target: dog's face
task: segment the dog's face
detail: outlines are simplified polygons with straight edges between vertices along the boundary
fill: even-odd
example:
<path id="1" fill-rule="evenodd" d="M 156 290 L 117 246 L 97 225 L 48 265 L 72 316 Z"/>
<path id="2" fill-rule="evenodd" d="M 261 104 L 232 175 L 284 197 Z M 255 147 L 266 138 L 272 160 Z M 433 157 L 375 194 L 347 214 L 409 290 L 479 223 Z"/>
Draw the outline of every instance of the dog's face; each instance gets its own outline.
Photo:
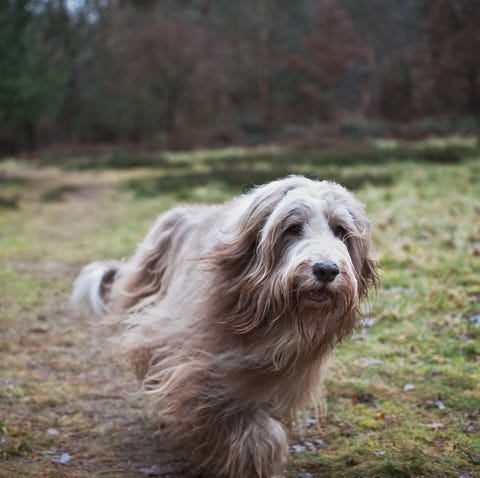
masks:
<path id="1" fill-rule="evenodd" d="M 316 187 L 302 187 L 289 191 L 278 203 L 262 229 L 258 249 L 264 262 L 270 262 L 267 267 L 271 270 L 273 279 L 279 281 L 279 287 L 285 291 L 284 297 L 290 297 L 294 305 L 313 308 L 328 306 L 340 296 L 352 304 L 357 303 L 360 294 L 359 283 L 360 278 L 355 271 L 361 267 L 360 260 L 356 255 L 355 241 L 362 240 L 364 232 L 359 229 L 358 220 L 342 199 L 344 195 L 336 194 L 331 191 L 331 184 L 324 191 L 315 184 Z"/>
<path id="2" fill-rule="evenodd" d="M 233 311 L 231 324 L 237 333 L 246 333 L 268 322 L 273 322 L 286 315 L 297 317 L 301 324 L 304 316 L 311 321 L 312 317 L 334 317 L 337 328 L 344 317 L 352 315 L 370 286 L 376 284 L 375 262 L 372 256 L 370 225 L 362 206 L 349 192 L 337 184 L 313 181 L 300 177 L 291 177 L 266 185 L 241 198 L 232 212 L 231 223 L 226 229 L 227 237 L 219 251 L 218 260 L 228 278 L 229 288 L 227 294 L 231 295 Z"/>

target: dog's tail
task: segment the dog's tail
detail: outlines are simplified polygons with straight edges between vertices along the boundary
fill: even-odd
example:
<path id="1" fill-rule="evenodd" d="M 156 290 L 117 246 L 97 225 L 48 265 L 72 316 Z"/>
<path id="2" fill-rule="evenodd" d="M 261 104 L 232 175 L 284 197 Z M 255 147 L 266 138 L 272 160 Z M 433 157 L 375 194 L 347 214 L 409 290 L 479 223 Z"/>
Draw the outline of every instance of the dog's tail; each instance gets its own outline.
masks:
<path id="1" fill-rule="evenodd" d="M 116 261 L 96 261 L 84 266 L 74 283 L 71 298 L 72 304 L 80 308 L 86 309 L 99 316 L 104 315 L 108 313 L 108 302 L 112 285 L 118 272 L 120 267 L 120 263 Z"/>

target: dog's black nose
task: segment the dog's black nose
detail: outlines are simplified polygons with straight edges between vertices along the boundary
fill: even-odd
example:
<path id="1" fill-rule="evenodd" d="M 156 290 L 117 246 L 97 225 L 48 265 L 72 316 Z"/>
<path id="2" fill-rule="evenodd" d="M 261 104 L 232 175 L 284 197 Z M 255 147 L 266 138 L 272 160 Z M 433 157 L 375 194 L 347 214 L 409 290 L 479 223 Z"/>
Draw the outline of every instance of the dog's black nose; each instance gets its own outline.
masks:
<path id="1" fill-rule="evenodd" d="M 313 265 L 313 273 L 320 282 L 328 283 L 333 281 L 339 273 L 340 271 L 338 267 L 335 263 L 329 262 L 320 262 L 322 263 L 317 263 Z"/>

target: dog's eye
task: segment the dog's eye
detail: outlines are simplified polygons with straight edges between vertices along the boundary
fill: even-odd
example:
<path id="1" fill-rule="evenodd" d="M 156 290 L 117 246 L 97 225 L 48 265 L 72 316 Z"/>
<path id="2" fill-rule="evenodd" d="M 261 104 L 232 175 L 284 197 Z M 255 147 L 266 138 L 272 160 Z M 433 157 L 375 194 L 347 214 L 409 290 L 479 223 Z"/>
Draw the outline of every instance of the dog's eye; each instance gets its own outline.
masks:
<path id="1" fill-rule="evenodd" d="M 303 227 L 301 224 L 293 224 L 286 229 L 286 234 L 293 235 L 299 235 L 302 233 Z"/>
<path id="2" fill-rule="evenodd" d="M 342 226 L 336 226 L 333 228 L 333 232 L 335 236 L 343 241 L 344 240 L 347 238 L 347 234 L 348 234 L 347 230 Z"/>

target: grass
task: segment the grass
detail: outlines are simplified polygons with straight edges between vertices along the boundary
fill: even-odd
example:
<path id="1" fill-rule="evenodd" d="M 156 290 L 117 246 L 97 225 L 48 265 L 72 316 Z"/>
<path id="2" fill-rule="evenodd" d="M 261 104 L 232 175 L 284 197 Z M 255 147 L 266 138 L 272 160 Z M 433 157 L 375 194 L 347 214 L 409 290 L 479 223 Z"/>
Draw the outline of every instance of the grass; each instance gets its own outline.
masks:
<path id="1" fill-rule="evenodd" d="M 480 477 L 480 324 L 471 318 L 480 312 L 480 157 L 476 141 L 455 139 L 449 142 L 433 140 L 408 145 L 388 142 L 365 146 L 356 151 L 332 151 L 287 152 L 274 148 L 253 151 L 240 149 L 163 155 L 152 161 L 144 159 L 132 167 L 133 156 L 122 155 L 122 161 L 96 164 L 96 158 L 66 159 L 61 169 L 45 159 L 36 164 L 12 160 L 0 163 L 0 477 L 120 477 L 146 476 L 138 471 L 169 460 L 163 445 L 155 440 L 146 400 L 134 396 L 135 384 L 127 369 L 113 363 L 92 323 L 73 314 L 67 303 L 71 283 L 82 264 L 94 259 L 129 256 L 157 214 L 181 202 L 220 202 L 252 185 L 294 172 L 337 180 L 353 188 L 364 203 L 373 222 L 375 244 L 381 264 L 381 288 L 364 312 L 371 320 L 338 350 L 326 387 L 327 414 L 320 425 L 294 435 L 287 477 Z M 72 460 L 63 466 L 51 460 L 67 452 Z"/>

